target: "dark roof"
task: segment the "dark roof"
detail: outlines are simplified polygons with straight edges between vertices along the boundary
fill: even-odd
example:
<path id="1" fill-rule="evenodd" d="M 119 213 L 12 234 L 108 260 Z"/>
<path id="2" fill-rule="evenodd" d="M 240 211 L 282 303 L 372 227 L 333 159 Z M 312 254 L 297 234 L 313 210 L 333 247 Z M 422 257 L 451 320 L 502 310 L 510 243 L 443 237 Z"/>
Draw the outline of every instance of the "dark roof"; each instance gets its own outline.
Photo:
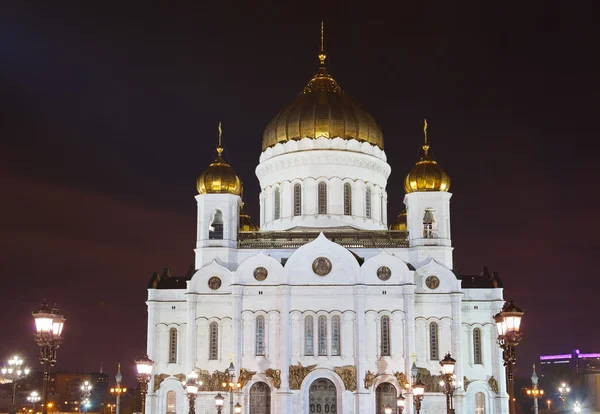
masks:
<path id="1" fill-rule="evenodd" d="M 483 266 L 481 274 L 473 276 L 469 275 L 460 275 L 455 273 L 457 277 L 462 283 L 462 288 L 470 289 L 485 288 L 502 288 L 503 286 L 501 279 L 499 277 L 498 272 L 492 272 L 491 274 L 486 266 Z"/>
<path id="2" fill-rule="evenodd" d="M 190 280 L 193 275 L 195 271 L 194 265 L 191 265 L 188 270 L 187 274 L 184 276 L 171 276 L 169 268 L 164 268 L 162 273 L 155 272 L 152 276 L 147 288 L 154 289 L 186 289 L 186 281 Z"/>

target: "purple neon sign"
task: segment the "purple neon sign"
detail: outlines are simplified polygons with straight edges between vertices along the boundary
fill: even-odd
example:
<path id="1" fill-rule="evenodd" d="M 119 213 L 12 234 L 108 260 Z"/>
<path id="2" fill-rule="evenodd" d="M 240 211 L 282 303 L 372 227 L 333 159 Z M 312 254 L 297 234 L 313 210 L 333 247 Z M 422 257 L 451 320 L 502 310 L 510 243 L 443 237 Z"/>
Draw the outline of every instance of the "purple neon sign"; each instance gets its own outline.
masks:
<path id="1" fill-rule="evenodd" d="M 573 355 L 569 354 L 557 354 L 559 355 L 554 355 L 540 356 L 540 360 L 548 360 L 567 359 L 571 359 Z"/>

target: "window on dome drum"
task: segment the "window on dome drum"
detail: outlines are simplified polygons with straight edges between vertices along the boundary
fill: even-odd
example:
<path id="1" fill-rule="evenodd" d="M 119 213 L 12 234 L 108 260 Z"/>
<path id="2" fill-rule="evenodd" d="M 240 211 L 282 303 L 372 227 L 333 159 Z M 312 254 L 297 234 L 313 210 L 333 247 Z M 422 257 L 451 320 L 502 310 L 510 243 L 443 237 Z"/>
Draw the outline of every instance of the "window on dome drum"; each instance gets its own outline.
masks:
<path id="1" fill-rule="evenodd" d="M 313 316 L 305 316 L 304 331 L 305 336 L 304 341 L 304 354 L 307 356 L 313 356 L 314 354 L 313 336 L 314 330 Z"/>
<path id="2" fill-rule="evenodd" d="M 318 185 L 318 214 L 327 214 L 327 184 L 324 182 L 320 182 Z"/>
<path id="3" fill-rule="evenodd" d="M 366 189 L 365 204 L 366 204 L 365 207 L 366 217 L 370 219 L 371 217 L 371 189 L 369 188 Z"/>
<path id="4" fill-rule="evenodd" d="M 381 195 L 380 200 L 380 221 L 383 223 L 385 223 L 384 210 L 384 199 L 383 195 Z"/>
<path id="5" fill-rule="evenodd" d="M 293 198 L 294 206 L 294 216 L 299 216 L 302 214 L 301 203 L 302 202 L 301 197 L 302 196 L 301 191 L 301 185 L 299 184 L 295 184 L 294 189 L 294 200 Z"/>
<path id="6" fill-rule="evenodd" d="M 482 364 L 482 350 L 481 333 L 481 329 L 477 328 L 476 327 L 473 331 L 473 348 L 474 364 Z"/>
<path id="7" fill-rule="evenodd" d="M 382 316 L 380 323 L 381 335 L 380 342 L 381 340 L 380 348 L 381 352 L 381 356 L 390 356 L 390 320 L 389 316 Z"/>
<path id="8" fill-rule="evenodd" d="M 218 360 L 218 325 L 216 322 L 212 322 L 209 326 L 209 360 Z"/>
<path id="9" fill-rule="evenodd" d="M 320 316 L 318 320 L 318 356 L 327 356 L 327 316 Z"/>
<path id="10" fill-rule="evenodd" d="M 435 237 L 434 232 L 434 210 L 429 208 L 428 207 L 425 211 L 423 219 L 423 238 L 433 238 Z"/>
<path id="11" fill-rule="evenodd" d="M 176 363 L 177 361 L 177 329 L 172 327 L 169 331 L 169 363 Z"/>
<path id="12" fill-rule="evenodd" d="M 344 190 L 343 194 L 344 198 L 344 215 L 352 215 L 352 188 L 350 183 L 345 183 L 344 186 Z"/>
<path id="13" fill-rule="evenodd" d="M 264 344 L 265 334 L 265 320 L 264 316 L 259 316 L 256 318 L 255 347 L 255 354 L 258 356 L 264 356 L 265 354 Z"/>
<path id="14" fill-rule="evenodd" d="M 341 352 L 340 345 L 340 317 L 336 315 L 332 317 L 331 324 L 331 354 L 333 356 L 340 356 Z"/>
<path id="15" fill-rule="evenodd" d="M 215 209 L 211 215 L 211 219 L 209 229 L 209 239 L 214 240 L 223 240 L 223 218 L 221 210 Z"/>
<path id="16" fill-rule="evenodd" d="M 276 220 L 280 218 L 280 205 L 281 201 L 280 192 L 279 188 L 275 188 L 274 195 L 274 219 Z"/>
<path id="17" fill-rule="evenodd" d="M 486 412 L 486 402 L 485 395 L 481 392 L 479 392 L 475 394 L 475 413 L 478 414 L 485 414 Z"/>
<path id="18" fill-rule="evenodd" d="M 167 392 L 166 401 L 166 413 L 169 414 L 175 414 L 176 412 L 176 392 L 172 390 Z"/>
<path id="19" fill-rule="evenodd" d="M 439 352 L 438 350 L 439 346 L 439 342 L 438 338 L 439 336 L 438 327 L 437 323 L 433 322 L 429 324 L 430 347 L 430 360 L 439 360 Z"/>

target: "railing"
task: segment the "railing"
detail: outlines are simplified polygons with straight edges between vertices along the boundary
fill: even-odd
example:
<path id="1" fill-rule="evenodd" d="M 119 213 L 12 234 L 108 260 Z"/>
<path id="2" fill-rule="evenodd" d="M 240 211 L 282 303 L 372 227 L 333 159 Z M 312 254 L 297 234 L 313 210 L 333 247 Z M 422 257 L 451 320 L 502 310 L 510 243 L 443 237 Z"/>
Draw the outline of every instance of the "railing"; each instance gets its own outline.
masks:
<path id="1" fill-rule="evenodd" d="M 405 248 L 409 247 L 407 232 L 382 230 L 383 231 L 328 231 L 324 230 L 323 233 L 329 240 L 347 248 Z M 312 241 L 318 237 L 321 231 L 266 231 L 264 232 L 242 232 L 238 233 L 238 247 L 241 249 L 266 249 L 270 248 L 291 249 L 296 249 Z"/>

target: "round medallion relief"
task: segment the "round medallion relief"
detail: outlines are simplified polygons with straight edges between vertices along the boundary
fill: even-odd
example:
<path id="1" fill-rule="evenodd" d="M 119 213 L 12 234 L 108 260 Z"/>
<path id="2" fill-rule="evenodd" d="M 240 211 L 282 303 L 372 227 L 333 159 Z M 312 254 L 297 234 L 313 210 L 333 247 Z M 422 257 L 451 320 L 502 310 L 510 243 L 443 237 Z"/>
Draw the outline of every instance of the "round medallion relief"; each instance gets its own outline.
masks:
<path id="1" fill-rule="evenodd" d="M 262 267 L 257 267 L 254 271 L 254 278 L 258 281 L 263 281 L 267 278 L 268 274 L 268 272 L 266 268 Z"/>
<path id="2" fill-rule="evenodd" d="M 389 267 L 385 266 L 382 266 L 377 269 L 377 275 L 380 280 L 385 281 L 389 280 L 391 276 L 391 270 Z"/>
<path id="3" fill-rule="evenodd" d="M 437 276 L 432 275 L 427 277 L 425 282 L 427 287 L 431 289 L 435 289 L 439 286 L 440 282 Z"/>
<path id="4" fill-rule="evenodd" d="M 324 257 L 318 257 L 313 261 L 312 265 L 312 269 L 314 273 L 320 276 L 324 276 L 330 273 L 330 272 L 332 268 L 332 264 L 330 260 Z"/>
<path id="5" fill-rule="evenodd" d="M 208 285 L 210 289 L 215 290 L 219 289 L 221 287 L 221 283 L 222 283 L 220 278 L 216 276 L 212 276 L 208 281 Z"/>

